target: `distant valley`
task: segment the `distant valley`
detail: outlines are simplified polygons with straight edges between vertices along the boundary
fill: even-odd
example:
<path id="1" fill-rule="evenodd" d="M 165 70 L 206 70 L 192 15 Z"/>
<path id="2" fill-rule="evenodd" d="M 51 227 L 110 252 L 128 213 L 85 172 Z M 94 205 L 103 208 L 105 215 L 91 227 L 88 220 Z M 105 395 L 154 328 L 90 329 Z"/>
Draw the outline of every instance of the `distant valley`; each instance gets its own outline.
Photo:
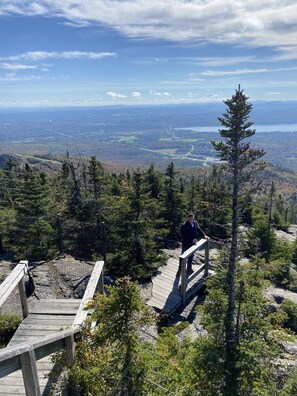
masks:
<path id="1" fill-rule="evenodd" d="M 219 139 L 218 130 L 220 126 L 217 117 L 223 114 L 226 106 L 222 103 L 208 104 L 177 105 L 171 106 L 127 106 L 72 108 L 8 109 L 0 108 L 0 132 L 1 154 L 45 155 L 43 154 L 64 155 L 67 151 L 72 156 L 95 156 L 101 161 L 129 167 L 155 165 L 162 168 L 172 161 L 179 167 L 206 166 L 218 161 L 210 141 Z M 250 117 L 257 132 L 253 139 L 253 145 L 266 151 L 266 160 L 280 167 L 297 170 L 297 102 L 255 102 Z"/>

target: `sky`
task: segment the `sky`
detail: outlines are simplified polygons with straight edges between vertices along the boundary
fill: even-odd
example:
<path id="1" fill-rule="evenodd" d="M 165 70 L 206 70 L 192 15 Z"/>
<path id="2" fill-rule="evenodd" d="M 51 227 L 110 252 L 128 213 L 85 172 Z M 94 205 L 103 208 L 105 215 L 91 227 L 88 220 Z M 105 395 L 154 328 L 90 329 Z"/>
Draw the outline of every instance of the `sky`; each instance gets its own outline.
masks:
<path id="1" fill-rule="evenodd" d="M 252 102 L 260 100 L 268 101 L 277 100 L 286 101 L 297 100 L 297 0 L 90 0 L 0 0 L 0 107 L 73 106 L 92 106 L 121 104 L 132 105 L 171 104 L 217 102 L 231 97 L 239 83 Z"/>

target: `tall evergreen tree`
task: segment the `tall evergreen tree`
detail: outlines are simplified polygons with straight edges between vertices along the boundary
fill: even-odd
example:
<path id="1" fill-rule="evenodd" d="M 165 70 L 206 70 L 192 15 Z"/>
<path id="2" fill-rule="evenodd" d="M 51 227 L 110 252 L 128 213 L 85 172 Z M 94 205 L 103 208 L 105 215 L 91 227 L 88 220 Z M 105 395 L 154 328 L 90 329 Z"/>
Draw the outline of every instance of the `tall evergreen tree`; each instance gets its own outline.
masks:
<path id="1" fill-rule="evenodd" d="M 248 98 L 243 92 L 239 86 L 232 98 L 224 101 L 227 109 L 223 116 L 218 118 L 223 128 L 219 130 L 221 137 L 225 140 L 218 142 L 212 142 L 214 147 L 222 161 L 226 163 L 226 168 L 230 175 L 230 180 L 232 187 L 232 215 L 231 248 L 229 258 L 227 277 L 228 285 L 228 304 L 225 322 L 226 362 L 226 395 L 237 395 L 236 351 L 237 347 L 237 342 L 235 328 L 235 289 L 236 263 L 238 255 L 238 237 L 239 215 L 239 197 L 243 184 L 250 180 L 253 174 L 264 166 L 264 163 L 257 161 L 265 154 L 263 150 L 252 149 L 246 139 L 251 137 L 255 134 L 255 130 L 250 128 L 253 123 L 249 121 L 249 115 L 252 109 L 252 104 L 248 103 Z"/>
<path id="2" fill-rule="evenodd" d="M 37 259 L 43 259 L 48 257 L 55 250 L 54 239 L 54 233 L 52 221 L 52 208 L 49 194 L 50 188 L 49 180 L 45 173 L 39 173 L 27 166 L 23 181 L 17 198 L 15 207 L 16 213 L 16 222 L 12 238 L 12 242 L 16 249 L 20 258 Z"/>
<path id="3" fill-rule="evenodd" d="M 183 211 L 185 210 L 183 202 L 183 197 L 180 191 L 179 185 L 176 180 L 176 172 L 175 167 L 172 161 L 168 166 L 165 173 L 166 179 L 165 183 L 164 216 L 163 216 L 167 224 L 168 230 L 168 238 L 175 240 L 180 240 L 180 226 L 183 216 Z"/>

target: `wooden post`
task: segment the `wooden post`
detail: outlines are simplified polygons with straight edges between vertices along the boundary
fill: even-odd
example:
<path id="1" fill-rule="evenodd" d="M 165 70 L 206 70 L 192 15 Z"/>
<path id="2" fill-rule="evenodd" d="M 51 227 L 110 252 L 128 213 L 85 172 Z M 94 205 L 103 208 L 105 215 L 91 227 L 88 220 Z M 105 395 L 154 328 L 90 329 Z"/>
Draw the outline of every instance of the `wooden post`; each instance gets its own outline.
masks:
<path id="1" fill-rule="evenodd" d="M 22 278 L 18 284 L 20 297 L 21 303 L 22 308 L 23 318 L 26 318 L 29 314 L 29 310 L 28 303 L 26 295 L 25 286 L 25 281 L 23 276 Z"/>
<path id="2" fill-rule="evenodd" d="M 72 333 L 71 335 L 65 338 L 66 349 L 66 353 L 67 363 L 69 367 L 73 366 L 75 359 L 75 345 L 74 336 Z"/>
<path id="3" fill-rule="evenodd" d="M 103 268 L 99 278 L 98 285 L 98 290 L 100 294 L 104 294 L 104 283 L 103 270 Z"/>
<path id="4" fill-rule="evenodd" d="M 205 264 L 204 273 L 204 277 L 208 277 L 209 263 L 209 240 L 206 240 L 205 245 Z"/>
<path id="5" fill-rule="evenodd" d="M 106 249 L 107 251 L 106 246 L 106 226 L 104 221 L 102 221 L 101 224 L 102 239 L 103 243 L 103 259 L 106 264 L 106 255 L 107 257 Z"/>
<path id="6" fill-rule="evenodd" d="M 185 304 L 186 294 L 186 259 L 180 258 L 179 257 L 180 262 L 179 264 L 181 272 L 181 293 L 183 301 L 183 304 Z"/>
<path id="7" fill-rule="evenodd" d="M 38 379 L 38 375 L 35 354 L 34 349 L 24 353 L 20 355 L 20 359 L 23 377 L 26 395 L 27 396 L 41 396 L 39 383 Z"/>

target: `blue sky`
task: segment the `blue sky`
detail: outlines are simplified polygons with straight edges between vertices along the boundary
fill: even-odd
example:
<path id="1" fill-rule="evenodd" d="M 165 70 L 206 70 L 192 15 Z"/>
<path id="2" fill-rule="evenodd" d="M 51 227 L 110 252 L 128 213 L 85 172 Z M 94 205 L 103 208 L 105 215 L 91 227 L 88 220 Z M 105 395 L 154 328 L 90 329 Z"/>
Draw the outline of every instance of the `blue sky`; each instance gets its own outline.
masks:
<path id="1" fill-rule="evenodd" d="M 221 101 L 232 95 L 239 83 L 252 102 L 259 100 L 297 100 L 297 0 L 78 0 L 0 0 L 0 34 L 2 38 L 0 49 L 0 107 L 23 106 L 49 106 L 131 104 L 166 104 Z"/>

